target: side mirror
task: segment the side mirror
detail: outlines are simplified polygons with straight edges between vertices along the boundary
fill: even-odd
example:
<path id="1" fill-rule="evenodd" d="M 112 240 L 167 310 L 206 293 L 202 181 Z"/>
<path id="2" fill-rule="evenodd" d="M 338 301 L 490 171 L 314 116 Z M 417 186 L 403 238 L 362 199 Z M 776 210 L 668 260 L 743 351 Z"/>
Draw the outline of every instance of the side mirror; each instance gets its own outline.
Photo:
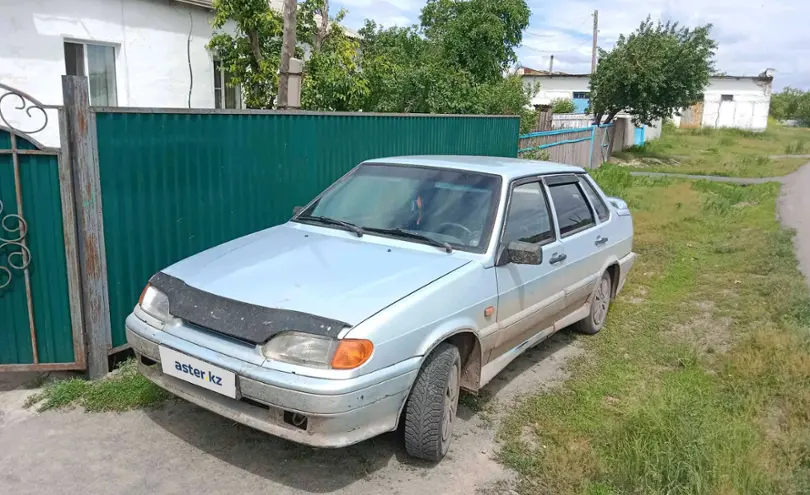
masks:
<path id="1" fill-rule="evenodd" d="M 294 216 L 301 212 L 304 208 L 303 206 L 294 206 L 293 209 L 293 216 Z"/>
<path id="2" fill-rule="evenodd" d="M 510 263 L 532 265 L 538 265 L 542 263 L 542 248 L 540 245 L 518 241 L 510 241 L 506 247 L 503 254 L 505 254 L 507 259 L 502 261 L 506 263 Z"/>

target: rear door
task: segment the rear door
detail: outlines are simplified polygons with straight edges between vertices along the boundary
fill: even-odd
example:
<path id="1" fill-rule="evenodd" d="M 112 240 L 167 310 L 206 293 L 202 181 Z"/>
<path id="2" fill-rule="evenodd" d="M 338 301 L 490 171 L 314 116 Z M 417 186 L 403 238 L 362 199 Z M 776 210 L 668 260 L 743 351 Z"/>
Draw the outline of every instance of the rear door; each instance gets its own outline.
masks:
<path id="1" fill-rule="evenodd" d="M 605 242 L 597 221 L 597 217 L 588 199 L 578 176 L 572 174 L 548 177 L 545 181 L 548 188 L 565 254 L 561 275 L 564 277 L 565 314 L 580 308 L 587 301 L 600 274 L 602 262 L 598 254 Z"/>
<path id="2" fill-rule="evenodd" d="M 511 188 L 506 219 L 501 236 L 501 248 L 516 240 L 542 246 L 542 262 L 538 265 L 526 265 L 511 263 L 495 267 L 499 294 L 498 307 L 498 334 L 490 360 L 495 359 L 553 324 L 555 317 L 565 306 L 565 282 L 559 272 L 564 260 L 564 250 L 553 223 L 547 196 L 539 177 L 517 182 Z"/>

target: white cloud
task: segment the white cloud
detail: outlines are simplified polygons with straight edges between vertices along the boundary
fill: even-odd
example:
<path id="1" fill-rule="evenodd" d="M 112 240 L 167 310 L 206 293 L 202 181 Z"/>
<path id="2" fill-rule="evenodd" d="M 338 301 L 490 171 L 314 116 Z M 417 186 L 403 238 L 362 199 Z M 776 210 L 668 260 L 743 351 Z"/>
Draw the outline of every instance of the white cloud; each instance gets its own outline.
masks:
<path id="1" fill-rule="evenodd" d="M 632 32 L 649 13 L 653 19 L 672 20 L 688 26 L 710 23 L 714 25 L 713 34 L 719 45 L 716 57 L 716 69 L 734 75 L 755 75 L 767 68 L 776 68 L 775 85 L 777 89 L 790 85 L 810 88 L 810 33 L 806 26 L 806 0 L 782 0 L 778 3 L 761 0 L 649 0 L 643 3 L 633 0 L 554 2 L 543 0 L 528 0 L 533 13 L 530 31 L 542 36 L 525 36 L 523 46 L 517 51 L 523 65 L 540 69 L 547 68 L 550 53 L 555 55 L 555 69 L 571 72 L 590 72 L 590 42 L 583 49 L 582 42 L 590 40 L 592 31 L 592 11 L 599 8 L 599 47 L 610 49 L 620 34 Z M 588 57 L 582 57 L 583 52 L 587 52 Z"/>
<path id="2" fill-rule="evenodd" d="M 366 18 L 386 27 L 397 26 L 408 26 L 418 22 L 419 12 L 424 4 L 423 0 L 340 0 L 329 9 L 336 11 L 341 8 L 346 8 L 349 13 L 345 21 L 348 27 L 355 29 L 361 28 Z"/>
<path id="3" fill-rule="evenodd" d="M 755 75 L 767 68 L 776 68 L 775 85 L 777 89 L 790 85 L 810 89 L 810 31 L 807 27 L 806 0 L 781 0 L 775 1 L 755 0 L 649 0 L 642 2 L 635 0 L 527 0 L 532 13 L 531 22 L 518 53 L 521 64 L 540 69 L 548 68 L 549 55 L 555 54 L 555 69 L 570 72 L 589 72 L 593 9 L 599 9 L 599 44 L 603 49 L 612 47 L 619 35 L 633 31 L 648 14 L 654 19 L 673 20 L 688 26 L 709 23 L 714 25 L 713 35 L 719 44 L 716 60 L 718 70 L 734 75 Z M 357 29 L 367 17 L 385 26 L 415 24 L 425 0 L 338 0 L 332 8 L 346 7 L 350 13 L 346 20 L 348 26 Z"/>

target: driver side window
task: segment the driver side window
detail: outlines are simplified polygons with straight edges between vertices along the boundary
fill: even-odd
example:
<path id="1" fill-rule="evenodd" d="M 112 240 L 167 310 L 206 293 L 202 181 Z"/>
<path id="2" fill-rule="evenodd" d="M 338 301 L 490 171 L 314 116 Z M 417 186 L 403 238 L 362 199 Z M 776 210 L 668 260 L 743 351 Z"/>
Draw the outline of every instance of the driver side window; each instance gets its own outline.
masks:
<path id="1" fill-rule="evenodd" d="M 544 244 L 554 240 L 554 235 L 551 223 L 549 209 L 540 182 L 530 182 L 515 187 L 512 191 L 502 242 L 506 244 L 514 240 L 535 244 Z"/>

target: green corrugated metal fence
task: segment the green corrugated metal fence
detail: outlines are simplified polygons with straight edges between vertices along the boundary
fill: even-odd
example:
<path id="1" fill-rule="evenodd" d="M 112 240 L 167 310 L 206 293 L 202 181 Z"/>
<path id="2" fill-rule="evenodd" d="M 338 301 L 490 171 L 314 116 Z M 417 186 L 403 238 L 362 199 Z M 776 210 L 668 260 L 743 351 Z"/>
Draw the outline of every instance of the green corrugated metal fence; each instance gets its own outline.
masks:
<path id="1" fill-rule="evenodd" d="M 96 113 L 113 347 L 125 344 L 124 321 L 149 277 L 159 269 L 188 256 L 231 239 L 284 222 L 290 217 L 292 206 L 304 204 L 362 160 L 387 156 L 422 154 L 459 154 L 516 157 L 519 119 L 514 117 L 395 116 L 352 114 L 221 113 L 106 111 Z"/>
<path id="2" fill-rule="evenodd" d="M 15 256 L 9 261 L 9 254 L 21 252 L 20 243 L 3 242 L 17 239 L 20 235 L 16 218 L 9 216 L 19 214 L 20 208 L 17 199 L 12 154 L 0 154 L 0 200 L 4 204 L 0 216 L 0 266 L 9 269 L 10 281 L 5 270 L 0 272 L 0 296 L 0 366 L 7 365 L 34 364 L 34 359 L 29 312 L 30 303 L 35 327 L 36 347 L 39 363 L 70 363 L 75 361 L 74 348 L 69 302 L 65 247 L 57 154 L 42 155 L 18 154 L 23 217 L 28 229 L 24 239 L 31 254 L 28 269 L 31 287 L 31 301 L 26 294 L 24 272 L 13 268 L 10 263 L 19 265 L 22 258 Z M 11 146 L 10 134 L 0 129 L 0 149 L 10 150 Z M 17 135 L 17 148 L 23 150 L 37 150 L 36 146 Z"/>

